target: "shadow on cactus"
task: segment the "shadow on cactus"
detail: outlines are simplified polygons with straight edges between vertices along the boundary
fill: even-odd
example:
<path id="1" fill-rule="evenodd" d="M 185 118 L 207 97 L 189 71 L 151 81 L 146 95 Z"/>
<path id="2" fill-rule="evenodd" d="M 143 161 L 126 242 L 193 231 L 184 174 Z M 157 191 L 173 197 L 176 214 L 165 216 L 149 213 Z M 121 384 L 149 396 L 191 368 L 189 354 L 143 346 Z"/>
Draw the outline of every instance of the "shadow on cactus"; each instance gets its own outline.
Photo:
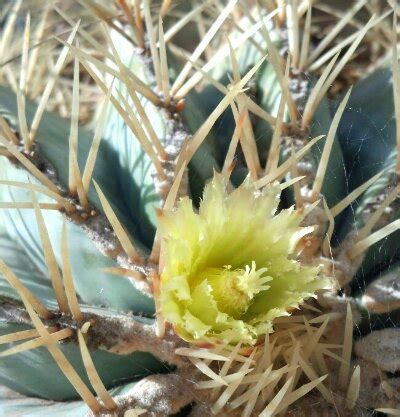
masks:
<path id="1" fill-rule="evenodd" d="M 397 47 L 397 11 L 394 4 L 361 0 L 342 5 L 316 1 L 264 1 L 226 0 L 193 2 L 102 0 L 55 2 L 7 0 L 0 27 L 0 414 L 10 416 L 228 416 L 255 417 L 321 415 L 360 416 L 377 412 L 399 416 L 400 327 L 397 320 L 400 303 L 398 264 L 400 141 L 400 77 Z"/>

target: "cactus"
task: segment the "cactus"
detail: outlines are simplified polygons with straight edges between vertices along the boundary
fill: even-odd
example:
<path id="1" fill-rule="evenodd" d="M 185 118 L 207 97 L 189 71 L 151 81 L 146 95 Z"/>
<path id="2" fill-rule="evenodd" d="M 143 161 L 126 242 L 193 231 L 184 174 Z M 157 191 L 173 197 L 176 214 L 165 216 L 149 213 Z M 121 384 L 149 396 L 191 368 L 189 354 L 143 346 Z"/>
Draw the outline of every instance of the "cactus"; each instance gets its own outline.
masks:
<path id="1" fill-rule="evenodd" d="M 6 3 L 2 17 L 0 51 L 0 416 L 275 416 L 400 414 L 399 364 L 399 215 L 400 77 L 397 46 L 397 13 L 395 2 L 358 0 L 353 3 L 300 0 L 235 0 L 188 2 L 137 0 L 15 1 Z"/>

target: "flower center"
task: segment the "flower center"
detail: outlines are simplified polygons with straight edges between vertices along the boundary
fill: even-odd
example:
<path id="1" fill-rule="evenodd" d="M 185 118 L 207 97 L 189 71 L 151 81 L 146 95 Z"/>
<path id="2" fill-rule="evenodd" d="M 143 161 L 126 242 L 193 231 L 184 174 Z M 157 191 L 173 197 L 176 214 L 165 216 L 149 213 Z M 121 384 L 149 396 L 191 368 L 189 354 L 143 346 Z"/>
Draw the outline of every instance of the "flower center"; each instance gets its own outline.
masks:
<path id="1" fill-rule="evenodd" d="M 268 282 L 273 278 L 265 275 L 267 268 L 261 268 L 257 270 L 255 262 L 253 260 L 251 267 L 247 264 L 244 269 L 232 269 L 230 265 L 225 266 L 222 268 L 206 268 L 200 275 L 202 280 L 207 280 L 212 289 L 212 294 L 220 311 L 227 314 L 236 319 L 240 318 L 240 315 L 246 312 L 256 294 L 269 288 Z"/>

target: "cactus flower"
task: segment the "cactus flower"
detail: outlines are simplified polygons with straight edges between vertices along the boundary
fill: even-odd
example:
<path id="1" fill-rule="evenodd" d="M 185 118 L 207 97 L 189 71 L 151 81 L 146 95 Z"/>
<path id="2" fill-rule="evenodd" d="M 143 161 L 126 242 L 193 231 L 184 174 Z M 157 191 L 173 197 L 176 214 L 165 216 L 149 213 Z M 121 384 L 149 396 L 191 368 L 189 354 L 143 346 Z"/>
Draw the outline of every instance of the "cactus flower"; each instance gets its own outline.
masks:
<path id="1" fill-rule="evenodd" d="M 160 228 L 163 240 L 163 251 L 164 267 L 161 275 L 160 308 L 164 319 L 173 325 L 176 331 L 183 339 L 194 342 L 224 342 L 254 344 L 260 336 L 272 330 L 272 319 L 287 315 L 305 299 L 314 296 L 317 290 L 329 287 L 329 280 L 319 276 L 319 267 L 303 265 L 295 259 L 297 244 L 301 238 L 312 232 L 313 228 L 299 226 L 303 216 L 293 208 L 283 210 L 277 213 L 280 194 L 279 184 L 273 184 L 258 192 L 249 179 L 229 194 L 227 190 L 225 177 L 217 174 L 205 188 L 199 211 L 194 211 L 190 198 L 182 198 L 176 210 L 163 213 L 160 217 Z"/>

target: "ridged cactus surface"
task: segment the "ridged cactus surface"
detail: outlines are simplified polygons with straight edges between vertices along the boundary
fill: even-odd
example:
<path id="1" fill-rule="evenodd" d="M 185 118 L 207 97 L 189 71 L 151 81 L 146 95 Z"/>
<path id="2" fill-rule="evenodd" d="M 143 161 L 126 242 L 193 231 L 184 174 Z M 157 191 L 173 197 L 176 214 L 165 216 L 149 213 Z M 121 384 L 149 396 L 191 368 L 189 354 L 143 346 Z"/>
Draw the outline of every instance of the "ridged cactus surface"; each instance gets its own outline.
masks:
<path id="1" fill-rule="evenodd" d="M 400 157 L 400 72 L 398 56 L 398 9 L 395 1 L 227 0 L 178 1 L 124 0 L 71 0 L 65 1 L 19 0 L 4 2 L 0 28 L 0 416 L 154 416 L 353 416 L 400 415 L 400 220 L 399 189 Z"/>

